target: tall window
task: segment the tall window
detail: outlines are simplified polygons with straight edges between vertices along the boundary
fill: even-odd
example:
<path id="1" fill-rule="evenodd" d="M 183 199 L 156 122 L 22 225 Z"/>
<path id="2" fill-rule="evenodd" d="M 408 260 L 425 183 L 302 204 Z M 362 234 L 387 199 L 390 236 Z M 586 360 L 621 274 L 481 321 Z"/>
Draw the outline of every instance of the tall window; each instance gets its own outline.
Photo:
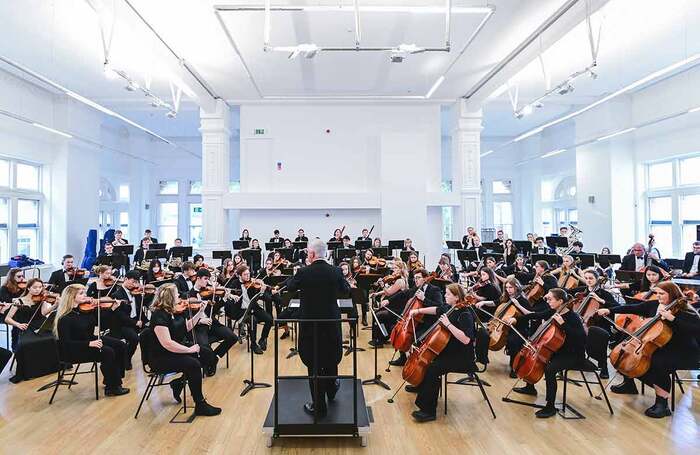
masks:
<path id="1" fill-rule="evenodd" d="M 171 245 L 174 243 L 174 239 L 178 237 L 178 203 L 176 202 L 159 203 L 158 228 L 158 237 L 159 242 Z"/>
<path id="2" fill-rule="evenodd" d="M 508 237 L 512 238 L 513 225 L 512 204 L 509 200 L 502 202 L 494 202 L 494 229 L 502 229 L 507 236 Z"/>
<path id="3" fill-rule="evenodd" d="M 128 240 L 130 238 L 129 235 L 129 212 L 127 211 L 121 211 L 119 214 L 119 228 L 122 232 L 123 238 Z"/>
<path id="4" fill-rule="evenodd" d="M 543 208 L 541 212 L 541 229 L 539 233 L 540 236 L 545 237 L 549 235 L 553 232 L 553 213 L 551 208 Z"/>
<path id="5" fill-rule="evenodd" d="M 41 191 L 41 166 L 9 159 L 0 159 L 0 190 L 3 194 L 0 198 L 0 263 L 6 263 L 13 255 L 24 254 L 33 258 L 39 258 L 41 251 L 41 205 L 43 201 L 43 195 Z"/>
<path id="6" fill-rule="evenodd" d="M 202 182 L 200 181 L 196 181 L 190 180 L 189 183 L 189 194 L 192 195 L 200 195 L 202 190 Z"/>
<path id="7" fill-rule="evenodd" d="M 442 206 L 442 240 L 444 241 L 453 239 L 453 207 L 449 206 Z"/>
<path id="8" fill-rule="evenodd" d="M 655 234 L 656 244 L 664 257 L 682 257 L 685 252 L 690 250 L 692 242 L 696 240 L 696 226 L 700 224 L 700 156 L 695 156 L 672 159 L 663 162 L 651 163 L 646 166 L 647 224 L 650 232 Z"/>
<path id="9" fill-rule="evenodd" d="M 128 185 L 124 184 L 120 185 L 119 186 L 118 193 L 119 201 L 126 202 L 128 202 L 130 198 L 130 190 Z"/>
<path id="10" fill-rule="evenodd" d="M 164 195 L 177 195 L 179 191 L 179 182 L 175 180 L 170 180 L 166 181 L 159 181 L 159 194 Z"/>
<path id="11" fill-rule="evenodd" d="M 196 248 L 201 248 L 203 238 L 202 223 L 202 203 L 189 203 L 189 212 L 190 220 L 189 225 L 190 245 Z"/>

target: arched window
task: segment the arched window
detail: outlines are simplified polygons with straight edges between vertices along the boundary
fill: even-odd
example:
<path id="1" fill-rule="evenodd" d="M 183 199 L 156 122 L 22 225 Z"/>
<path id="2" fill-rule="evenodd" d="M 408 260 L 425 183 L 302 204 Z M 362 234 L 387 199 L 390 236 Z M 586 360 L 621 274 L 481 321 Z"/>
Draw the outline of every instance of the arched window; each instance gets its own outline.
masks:
<path id="1" fill-rule="evenodd" d="M 556 188 L 554 195 L 554 199 L 556 200 L 573 199 L 576 195 L 576 184 L 575 177 L 571 176 L 561 179 L 561 181 Z"/>

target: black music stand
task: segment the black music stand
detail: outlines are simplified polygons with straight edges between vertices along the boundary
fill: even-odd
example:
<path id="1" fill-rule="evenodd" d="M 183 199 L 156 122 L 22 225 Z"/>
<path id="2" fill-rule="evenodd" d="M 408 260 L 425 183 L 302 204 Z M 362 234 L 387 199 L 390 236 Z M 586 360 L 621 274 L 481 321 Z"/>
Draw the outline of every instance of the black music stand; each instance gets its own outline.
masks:
<path id="1" fill-rule="evenodd" d="M 125 256 L 132 255 L 134 252 L 134 245 L 132 244 L 128 244 L 126 245 L 117 245 L 113 246 L 113 254 L 116 255 L 120 255 Z"/>
<path id="2" fill-rule="evenodd" d="M 289 308 L 298 309 L 300 306 L 300 295 L 301 291 L 297 291 L 296 293 L 293 293 L 292 297 L 289 301 L 288 306 Z M 298 334 L 294 339 L 294 346 L 289 348 L 289 352 L 285 358 L 289 359 L 299 354 L 298 347 Z M 294 322 L 295 331 L 298 332 L 298 322 Z"/>
<path id="3" fill-rule="evenodd" d="M 328 251 L 333 251 L 337 249 L 342 248 L 343 244 L 343 242 L 341 241 L 331 241 L 327 242 L 327 247 Z"/>
<path id="4" fill-rule="evenodd" d="M 250 247 L 250 245 L 248 241 L 244 240 L 233 240 L 232 243 L 232 249 L 235 251 L 246 249 Z"/>
<path id="5" fill-rule="evenodd" d="M 555 250 L 558 248 L 566 248 L 569 246 L 567 237 L 555 236 L 547 236 L 546 239 L 546 245 Z"/>
<path id="6" fill-rule="evenodd" d="M 356 250 L 364 251 L 365 250 L 370 249 L 372 245 L 372 241 L 370 240 L 356 240 L 354 245 Z"/>
<path id="7" fill-rule="evenodd" d="M 167 250 L 163 249 L 150 249 L 145 252 L 144 260 L 162 259 L 167 259 Z"/>
<path id="8" fill-rule="evenodd" d="M 403 250 L 404 246 L 404 240 L 390 240 L 388 243 L 388 250 L 392 251 L 397 250 Z"/>
<path id="9" fill-rule="evenodd" d="M 149 249 L 158 250 L 167 250 L 167 244 L 165 243 L 152 243 L 149 247 Z"/>
<path id="10" fill-rule="evenodd" d="M 349 248 L 341 248 L 335 250 L 335 254 L 337 262 L 338 261 L 343 261 L 347 259 L 350 259 L 356 256 L 357 252 L 355 249 Z"/>
<path id="11" fill-rule="evenodd" d="M 533 254 L 531 257 L 531 261 L 533 264 L 539 260 L 543 260 L 548 263 L 550 267 L 561 264 L 562 262 L 562 258 L 555 254 Z"/>
<path id="12" fill-rule="evenodd" d="M 232 258 L 232 252 L 228 250 L 214 250 L 216 251 L 212 251 L 212 258 L 215 259 L 220 259 L 221 261 L 221 265 L 223 265 L 224 261 L 227 259 Z"/>
<path id="13" fill-rule="evenodd" d="M 419 251 L 412 251 L 408 250 L 410 251 L 401 251 L 400 254 L 400 258 L 401 258 L 403 262 L 408 263 L 409 256 L 412 254 L 416 254 L 417 257 L 420 257 Z"/>
<path id="14" fill-rule="evenodd" d="M 641 281 L 644 277 L 644 273 L 642 272 L 622 270 L 617 270 L 615 274 L 616 278 L 623 282 L 637 282 Z"/>
<path id="15" fill-rule="evenodd" d="M 271 384 L 256 382 L 254 376 L 254 353 L 252 347 L 250 350 L 250 379 L 246 379 L 242 382 L 246 385 L 240 394 L 241 398 L 242 397 L 252 390 L 259 388 L 266 388 L 271 387 Z M 257 300 L 261 293 L 259 290 L 252 298 L 241 319 L 244 322 L 248 316 L 250 319 L 250 325 L 248 329 L 248 341 L 251 348 L 255 342 L 252 329 L 256 323 L 254 314 L 251 309 L 253 305 L 257 305 Z"/>
<path id="16" fill-rule="evenodd" d="M 181 258 L 183 262 L 188 260 L 192 256 L 193 252 L 193 246 L 176 246 L 170 248 L 169 253 L 171 258 L 177 258 L 177 257 Z"/>
<path id="17" fill-rule="evenodd" d="M 446 243 L 447 249 L 453 250 L 457 250 L 462 249 L 463 245 L 460 241 L 446 240 Z"/>
<path id="18" fill-rule="evenodd" d="M 598 262 L 601 266 L 601 267 L 605 268 L 609 267 L 614 264 L 621 264 L 622 260 L 620 255 L 611 254 L 609 255 L 598 254 L 597 257 Z"/>
<path id="19" fill-rule="evenodd" d="M 367 380 L 362 380 L 362 385 L 368 385 L 373 384 L 381 386 L 387 390 L 391 390 L 390 386 L 381 380 L 382 376 L 378 372 L 378 344 L 375 343 L 373 347 L 374 353 L 374 374 L 372 378 Z M 369 302 L 369 308 L 372 315 L 372 327 L 376 326 L 384 338 L 389 336 L 385 326 L 377 321 L 376 314 L 373 307 L 372 302 Z"/>
<path id="20" fill-rule="evenodd" d="M 585 268 L 594 267 L 596 261 L 595 258 L 596 255 L 591 253 L 572 253 L 571 255 L 575 260 L 578 259 L 580 260 L 580 267 Z"/>
<path id="21" fill-rule="evenodd" d="M 523 254 L 525 256 L 529 256 L 532 250 L 532 243 L 528 240 L 514 240 L 513 243 L 519 253 Z"/>
<path id="22" fill-rule="evenodd" d="M 467 264 L 474 262 L 479 260 L 478 255 L 476 250 L 467 250 L 461 249 L 463 250 L 457 250 L 457 257 L 461 265 L 463 270 L 467 270 Z"/>
<path id="23" fill-rule="evenodd" d="M 297 250 L 301 250 L 307 248 L 308 244 L 308 241 L 294 241 L 296 242 L 292 242 L 293 249 Z"/>
<path id="24" fill-rule="evenodd" d="M 260 269 L 261 265 L 262 251 L 257 249 L 254 250 L 250 249 L 240 251 L 241 256 L 246 262 L 250 267 L 253 272 L 255 272 Z"/>
<path id="25" fill-rule="evenodd" d="M 485 249 L 486 250 L 486 254 L 502 254 L 504 250 L 502 245 L 498 243 L 494 242 L 485 242 L 481 244 Z"/>
<path id="26" fill-rule="evenodd" d="M 268 251 L 273 251 L 275 250 L 283 247 L 283 242 L 265 242 L 265 250 Z"/>
<path id="27" fill-rule="evenodd" d="M 376 256 L 382 258 L 387 258 L 389 255 L 389 249 L 386 247 L 380 247 L 376 248 L 371 249 L 375 255 Z"/>

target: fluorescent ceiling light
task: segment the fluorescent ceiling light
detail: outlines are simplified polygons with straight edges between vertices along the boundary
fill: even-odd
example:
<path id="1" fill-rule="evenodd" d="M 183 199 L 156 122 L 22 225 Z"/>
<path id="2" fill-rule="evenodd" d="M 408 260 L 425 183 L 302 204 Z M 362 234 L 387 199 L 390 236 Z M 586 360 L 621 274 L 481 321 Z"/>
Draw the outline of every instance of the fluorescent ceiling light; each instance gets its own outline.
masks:
<path id="1" fill-rule="evenodd" d="M 693 108 L 689 110 L 688 109 L 688 113 L 692 113 L 700 111 L 700 106 Z"/>
<path id="2" fill-rule="evenodd" d="M 700 60 L 700 53 L 677 62 L 650 74 L 584 107 L 580 109 L 527 132 L 515 138 L 512 142 L 518 142 L 531 136 L 539 133 L 545 129 L 558 124 L 575 117 L 619 96 L 637 88 L 653 80 L 666 75 L 684 66 Z"/>
<path id="3" fill-rule="evenodd" d="M 32 125 L 39 128 L 50 132 L 64 137 L 67 138 L 73 138 L 73 136 L 69 134 L 50 127 L 40 124 L 41 123 L 32 122 Z"/>
<path id="4" fill-rule="evenodd" d="M 434 93 L 441 85 L 444 81 L 445 80 L 445 76 L 443 75 L 438 78 L 438 79 L 434 84 L 426 95 L 426 99 L 429 99 Z"/>
<path id="5" fill-rule="evenodd" d="M 629 132 L 633 131 L 637 129 L 636 127 L 632 127 L 607 135 L 598 138 L 597 141 L 603 141 L 610 138 L 625 134 Z"/>
<path id="6" fill-rule="evenodd" d="M 566 151 L 566 149 L 557 149 L 559 150 L 555 150 L 542 155 L 540 158 L 546 158 L 560 154 Z"/>
<path id="7" fill-rule="evenodd" d="M 359 12 L 398 13 L 437 14 L 446 14 L 446 6 L 382 6 L 378 5 L 376 6 L 359 6 Z M 292 12 L 296 11 L 319 12 L 340 12 L 355 13 L 355 5 L 338 6 L 326 5 L 300 5 L 296 6 L 270 5 L 270 11 L 288 11 Z M 453 6 L 450 11 L 454 14 L 488 14 L 493 12 L 493 8 L 489 7 L 459 7 Z M 258 5 L 218 5 L 213 8 L 223 11 L 264 11 L 265 7 Z"/>
<path id="8" fill-rule="evenodd" d="M 494 153 L 494 150 L 490 150 L 488 151 L 483 153 L 479 156 L 482 158 L 491 154 Z"/>

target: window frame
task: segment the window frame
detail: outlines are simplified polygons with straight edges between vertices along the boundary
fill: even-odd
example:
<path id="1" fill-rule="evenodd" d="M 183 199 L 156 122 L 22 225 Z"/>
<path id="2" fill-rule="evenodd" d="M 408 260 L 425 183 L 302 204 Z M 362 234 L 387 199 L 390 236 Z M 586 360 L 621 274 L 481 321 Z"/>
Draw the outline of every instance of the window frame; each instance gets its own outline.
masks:
<path id="1" fill-rule="evenodd" d="M 19 200 L 30 200 L 37 201 L 37 226 L 25 229 L 36 229 L 36 243 L 35 247 L 36 255 L 35 259 L 42 259 L 44 251 L 43 247 L 44 233 L 44 210 L 46 202 L 46 198 L 42 190 L 44 182 L 44 166 L 38 163 L 4 156 L 0 156 L 0 159 L 9 162 L 9 186 L 0 186 L 0 198 L 4 198 L 8 199 L 8 220 L 7 224 L 8 238 L 8 244 L 7 259 L 8 259 L 18 254 L 18 208 Z M 20 189 L 16 187 L 17 164 L 32 166 L 37 168 L 38 178 L 38 185 L 37 190 L 24 189 Z M 0 256 L 0 263 L 4 264 L 8 264 L 4 257 Z"/>

